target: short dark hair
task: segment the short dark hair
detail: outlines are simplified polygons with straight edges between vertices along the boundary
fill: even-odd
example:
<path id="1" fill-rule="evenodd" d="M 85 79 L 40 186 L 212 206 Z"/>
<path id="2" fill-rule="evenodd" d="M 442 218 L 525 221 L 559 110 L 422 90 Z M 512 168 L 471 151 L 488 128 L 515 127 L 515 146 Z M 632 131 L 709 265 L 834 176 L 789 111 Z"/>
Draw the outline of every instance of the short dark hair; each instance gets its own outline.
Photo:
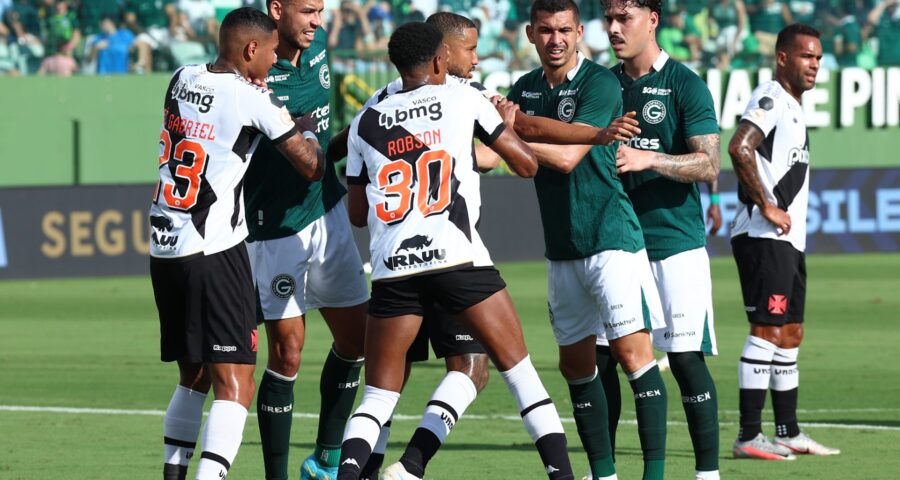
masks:
<path id="1" fill-rule="evenodd" d="M 435 27 L 446 37 L 450 35 L 460 37 L 464 36 L 467 29 L 475 29 L 477 32 L 477 26 L 471 19 L 455 13 L 449 12 L 438 12 L 431 15 L 424 22 Z"/>
<path id="2" fill-rule="evenodd" d="M 601 6 L 605 13 L 612 7 L 613 2 L 621 2 L 626 7 L 646 8 L 655 13 L 661 16 L 662 4 L 662 0 L 600 0 Z"/>
<path id="3" fill-rule="evenodd" d="M 266 33 L 270 33 L 278 28 L 273 20 L 264 13 L 257 9 L 252 7 L 242 7 L 231 11 L 223 19 L 220 29 L 221 32 L 228 32 L 237 29 L 251 29 Z"/>
<path id="4" fill-rule="evenodd" d="M 536 0 L 531 4 L 530 16 L 530 20 L 532 24 L 536 21 L 537 12 L 546 12 L 552 14 L 565 11 L 572 11 L 574 15 L 576 22 L 580 24 L 580 11 L 578 5 L 572 0 Z"/>
<path id="5" fill-rule="evenodd" d="M 443 34 L 434 26 L 424 22 L 409 22 L 398 27 L 391 36 L 388 45 L 388 52 L 390 60 L 401 73 L 428 62 L 433 58 L 443 42 Z"/>
<path id="6" fill-rule="evenodd" d="M 821 35 L 819 31 L 812 27 L 804 24 L 795 23 L 784 27 L 778 34 L 775 47 L 776 51 L 782 51 L 790 48 L 793 44 L 795 37 L 802 35 L 811 36 L 818 39 Z"/>

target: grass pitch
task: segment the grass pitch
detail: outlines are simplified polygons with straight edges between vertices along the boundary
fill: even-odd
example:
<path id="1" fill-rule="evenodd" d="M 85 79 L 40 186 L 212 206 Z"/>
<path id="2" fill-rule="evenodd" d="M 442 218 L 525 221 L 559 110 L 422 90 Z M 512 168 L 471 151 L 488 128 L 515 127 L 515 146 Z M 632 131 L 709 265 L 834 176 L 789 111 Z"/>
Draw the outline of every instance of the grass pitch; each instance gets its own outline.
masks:
<path id="1" fill-rule="evenodd" d="M 155 479 L 160 477 L 162 415 L 177 379 L 175 366 L 158 362 L 158 326 L 148 277 L 0 282 L 0 400 L 0 479 Z M 900 397 L 897 314 L 900 309 L 900 255 L 809 256 L 809 283 L 806 334 L 799 361 L 801 374 L 800 425 L 820 441 L 843 449 L 840 456 L 824 458 L 799 457 L 796 462 L 766 462 L 731 459 L 730 449 L 737 432 L 737 361 L 748 330 L 733 261 L 727 257 L 712 260 L 719 356 L 708 359 L 719 393 L 721 432 L 721 470 L 723 478 L 900 479 Z M 487 388 L 471 406 L 428 469 L 429 479 L 507 478 L 546 479 L 530 440 L 519 421 L 514 402 L 496 373 Z M 531 356 L 563 418 L 572 418 L 567 388 L 557 370 L 556 347 L 546 319 L 545 266 L 541 262 L 500 265 L 523 322 Z M 290 470 L 294 473 L 313 447 L 318 407 L 318 376 L 330 342 L 325 324 L 314 312 L 308 320 L 308 334 L 297 390 Z M 417 365 L 398 407 L 386 461 L 391 464 L 399 457 L 431 392 L 444 373 L 441 361 Z M 676 383 L 666 372 L 669 401 L 668 478 L 692 478 L 694 463 Z M 623 418 L 618 437 L 618 478 L 640 478 L 641 458 L 629 388 L 623 378 Z M 256 420 L 251 415 L 245 428 L 244 443 L 228 478 L 262 479 L 262 464 Z M 573 422 L 566 422 L 571 460 L 578 476 L 587 470 Z M 265 364 L 265 345 L 260 345 L 259 365 Z M 771 422 L 763 428 L 771 436 Z M 763 418 L 772 421 L 769 408 Z"/>

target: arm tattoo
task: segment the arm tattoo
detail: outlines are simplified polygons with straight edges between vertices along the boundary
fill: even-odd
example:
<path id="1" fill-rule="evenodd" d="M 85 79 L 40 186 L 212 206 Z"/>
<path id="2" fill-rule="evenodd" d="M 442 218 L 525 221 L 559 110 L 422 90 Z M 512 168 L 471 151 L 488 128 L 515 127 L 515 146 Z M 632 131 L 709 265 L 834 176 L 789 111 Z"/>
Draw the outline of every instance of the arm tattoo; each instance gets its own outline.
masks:
<path id="1" fill-rule="evenodd" d="M 748 122 L 741 122 L 730 143 L 728 149 L 736 175 L 744 191 L 753 203 L 760 207 L 767 203 L 764 189 L 760 180 L 756 165 L 755 149 L 764 139 L 762 131 L 754 125 Z"/>
<path id="2" fill-rule="evenodd" d="M 309 179 L 313 180 L 323 177 L 325 166 L 324 156 L 321 149 L 297 134 L 293 137 L 279 144 L 278 149 L 303 176 Z"/>
<path id="3" fill-rule="evenodd" d="M 685 141 L 692 153 L 681 155 L 671 155 L 660 152 L 655 153 L 653 160 L 653 170 L 668 178 L 682 183 L 703 182 L 710 182 L 715 180 L 719 174 L 720 140 L 718 134 L 709 134 L 690 137 Z"/>

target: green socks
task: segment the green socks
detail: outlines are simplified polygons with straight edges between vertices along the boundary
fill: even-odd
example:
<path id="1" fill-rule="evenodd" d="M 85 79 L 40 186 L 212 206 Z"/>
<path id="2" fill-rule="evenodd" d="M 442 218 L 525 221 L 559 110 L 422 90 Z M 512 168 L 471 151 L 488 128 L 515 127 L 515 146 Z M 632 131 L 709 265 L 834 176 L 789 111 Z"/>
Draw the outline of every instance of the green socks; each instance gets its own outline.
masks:
<path id="1" fill-rule="evenodd" d="M 639 436 L 644 460 L 644 469 L 643 480 L 660 480 L 664 479 L 667 409 L 667 396 L 665 387 L 656 362 L 653 361 L 646 366 L 633 373 L 627 375 L 634 395 Z"/>
<path id="2" fill-rule="evenodd" d="M 576 426 L 583 446 L 587 454 L 593 478 L 611 476 L 616 472 L 613 460 L 609 435 L 608 414 L 605 395 L 600 377 L 595 373 L 593 377 L 569 381 L 569 390 L 572 401 Z"/>
<path id="3" fill-rule="evenodd" d="M 363 364 L 363 360 L 350 360 L 344 359 L 337 355 L 333 347 L 327 357 L 321 374 L 320 387 L 321 402 L 317 440 L 316 457 L 323 466 L 330 467 L 337 467 L 339 463 L 340 451 L 344 429 L 351 412 L 359 385 L 360 373 Z"/>
<path id="4" fill-rule="evenodd" d="M 267 480 L 288 480 L 288 459 L 294 395 L 293 391 L 296 375 L 292 378 L 285 377 L 267 369 L 263 376 L 258 389 L 257 408 L 258 421 L 264 459 L 265 472 Z"/>
<path id="5" fill-rule="evenodd" d="M 696 470 L 701 471 L 714 471 L 719 469 L 718 461 L 719 445 L 719 428 L 717 410 L 717 395 L 714 383 L 701 352 L 668 353 L 672 372 L 679 386 L 695 456 Z"/>

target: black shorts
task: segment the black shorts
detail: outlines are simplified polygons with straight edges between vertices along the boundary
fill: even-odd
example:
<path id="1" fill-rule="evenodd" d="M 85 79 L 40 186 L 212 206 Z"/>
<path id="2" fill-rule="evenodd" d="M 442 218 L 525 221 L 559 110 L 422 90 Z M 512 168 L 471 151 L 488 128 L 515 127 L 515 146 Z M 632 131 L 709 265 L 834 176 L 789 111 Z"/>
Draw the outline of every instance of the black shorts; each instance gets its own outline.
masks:
<path id="1" fill-rule="evenodd" d="M 733 255 L 737 264 L 745 308 L 750 322 L 759 324 L 780 326 L 789 323 L 803 323 L 806 288 L 806 277 L 805 254 L 797 250 L 787 241 L 762 238 L 753 238 L 746 235 L 740 235 L 731 239 Z"/>
<path id="2" fill-rule="evenodd" d="M 459 323 L 454 316 L 445 311 L 435 302 L 424 305 L 424 316 L 422 325 L 416 338 L 407 353 L 407 360 L 411 362 L 427 361 L 429 357 L 428 346 L 430 340 L 436 358 L 442 358 L 467 354 L 482 354 L 486 353 L 483 347 L 466 328 Z"/>
<path id="3" fill-rule="evenodd" d="M 461 269 L 416 275 L 394 281 L 377 281 L 372 283 L 372 291 L 368 309 L 370 315 L 377 318 L 385 318 L 406 315 L 425 316 L 425 306 L 435 302 L 447 313 L 455 315 L 481 302 L 507 286 L 495 268 L 491 267 L 467 267 Z"/>
<path id="4" fill-rule="evenodd" d="M 176 259 L 151 258 L 150 264 L 151 276 L 160 323 L 162 362 L 181 361 L 192 363 L 222 363 L 255 364 L 257 347 L 255 296 L 249 261 L 245 245 L 241 243 L 229 249 L 209 256 L 200 254 Z"/>

